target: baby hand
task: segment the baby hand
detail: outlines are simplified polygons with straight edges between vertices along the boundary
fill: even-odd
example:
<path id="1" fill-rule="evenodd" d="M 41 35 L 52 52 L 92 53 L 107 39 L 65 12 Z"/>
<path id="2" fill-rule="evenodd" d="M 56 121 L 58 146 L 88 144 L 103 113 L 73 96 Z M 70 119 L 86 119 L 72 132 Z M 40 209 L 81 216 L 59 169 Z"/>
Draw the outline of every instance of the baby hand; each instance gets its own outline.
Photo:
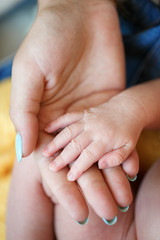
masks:
<path id="1" fill-rule="evenodd" d="M 49 157 L 61 149 L 64 148 L 60 155 L 50 164 L 50 169 L 54 171 L 58 171 L 75 160 L 68 174 L 68 180 L 73 181 L 80 177 L 82 173 L 98 161 L 99 168 L 114 167 L 122 164 L 134 150 L 138 139 L 142 129 L 139 118 L 135 115 L 135 108 L 133 103 L 124 105 L 124 102 L 118 102 L 114 96 L 109 102 L 94 108 L 91 108 L 82 112 L 76 112 L 68 113 L 55 120 L 48 125 L 46 129 L 48 133 L 54 132 L 60 129 L 65 128 L 43 149 L 43 155 Z"/>

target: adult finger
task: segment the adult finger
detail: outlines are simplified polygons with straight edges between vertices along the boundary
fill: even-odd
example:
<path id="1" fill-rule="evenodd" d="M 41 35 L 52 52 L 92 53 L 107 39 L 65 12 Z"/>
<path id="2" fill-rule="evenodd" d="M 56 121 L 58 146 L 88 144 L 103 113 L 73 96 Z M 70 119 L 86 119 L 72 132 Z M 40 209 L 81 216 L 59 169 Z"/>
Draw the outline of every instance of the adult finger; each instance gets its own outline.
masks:
<path id="1" fill-rule="evenodd" d="M 124 171 L 127 175 L 132 182 L 133 180 L 131 179 L 135 179 L 138 173 L 139 169 L 139 157 L 137 152 L 136 149 L 135 149 L 122 164 L 122 167 Z"/>
<path id="2" fill-rule="evenodd" d="M 44 88 L 43 77 L 36 63 L 27 57 L 27 55 L 25 59 L 25 53 L 23 53 L 24 59 L 21 56 L 17 55 L 14 61 L 12 73 L 12 85 L 11 90 L 10 111 L 10 115 L 14 125 L 17 133 L 21 136 L 20 140 L 22 141 L 22 154 L 24 157 L 29 155 L 33 150 L 36 144 L 38 133 L 38 124 L 37 115 L 39 111 L 40 103 L 42 96 Z"/>
<path id="3" fill-rule="evenodd" d="M 96 162 L 102 157 L 105 151 L 105 146 L 100 142 L 92 142 L 84 149 L 83 150 L 80 155 L 76 160 L 72 166 L 68 174 L 68 180 L 73 181 L 77 180 L 83 173 L 84 172 Z M 85 139 L 83 136 L 82 139 Z M 86 138 L 87 140 L 87 137 Z"/>
<path id="4" fill-rule="evenodd" d="M 117 214 L 117 206 L 113 197 L 106 183 L 102 174 L 95 164 L 93 166 L 84 173 L 83 174 L 77 181 L 87 201 L 91 206 L 97 214 L 99 216 L 104 219 L 109 220 L 114 219 Z"/>
<path id="5" fill-rule="evenodd" d="M 50 136 L 44 133 L 41 133 L 39 137 L 38 144 L 35 151 L 34 152 L 34 157 L 36 158 L 38 166 L 39 167 L 42 178 L 42 182 L 44 182 L 47 186 L 49 190 L 49 197 L 53 200 L 56 196 L 56 199 L 60 205 L 61 204 L 68 213 L 72 219 L 73 218 L 76 221 L 82 223 L 87 219 L 88 215 L 88 208 L 84 198 L 77 185 L 76 182 L 70 182 L 67 180 L 67 176 L 68 168 L 65 168 L 60 171 L 55 173 L 49 170 L 49 165 L 53 158 L 52 159 L 48 159 L 43 156 L 42 156 L 41 152 L 43 147 L 51 140 L 52 136 Z"/>
<path id="6" fill-rule="evenodd" d="M 125 173 L 122 168 L 121 166 L 116 166 L 118 167 L 109 168 L 102 170 L 104 177 L 109 188 L 118 206 L 123 207 L 127 207 L 131 204 L 132 200 L 132 193 L 130 185 Z"/>

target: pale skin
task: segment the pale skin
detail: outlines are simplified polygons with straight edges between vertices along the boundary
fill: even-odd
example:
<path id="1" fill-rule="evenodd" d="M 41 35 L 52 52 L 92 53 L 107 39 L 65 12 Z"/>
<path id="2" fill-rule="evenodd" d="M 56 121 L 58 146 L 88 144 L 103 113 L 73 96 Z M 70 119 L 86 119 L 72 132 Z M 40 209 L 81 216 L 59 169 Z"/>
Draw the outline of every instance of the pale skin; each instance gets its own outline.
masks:
<path id="1" fill-rule="evenodd" d="M 150 84 L 145 86 L 126 90 L 112 98 L 107 102 L 93 108 L 90 108 L 82 112 L 74 112 L 68 113 L 55 120 L 48 125 L 45 130 L 49 133 L 55 132 L 60 129 L 65 128 L 43 149 L 43 155 L 47 157 L 51 156 L 61 149 L 63 149 L 61 153 L 50 165 L 50 169 L 53 171 L 58 171 L 74 161 L 68 174 L 68 180 L 73 181 L 77 180 L 88 168 L 98 161 L 99 168 L 102 169 L 113 167 L 125 164 L 125 161 L 135 148 L 139 137 L 143 129 L 150 125 L 152 118 L 152 114 L 146 112 L 148 102 L 148 98 L 153 98 L 156 91 L 155 86 L 159 87 L 159 82 L 157 83 Z M 132 164 L 133 172 L 128 174 L 133 176 L 137 174 L 138 168 L 138 162 L 130 163 Z M 144 93 L 144 96 L 139 94 L 141 87 Z M 147 92 L 151 85 L 151 92 Z M 159 91 L 158 89 L 157 100 L 158 102 Z M 158 104 L 154 105 L 158 108 Z"/>
<path id="2" fill-rule="evenodd" d="M 90 202 L 93 208 L 99 216 L 111 219 L 117 214 L 117 205 L 113 197 L 110 196 L 109 205 L 106 197 L 106 191 L 111 196 L 107 183 L 102 190 L 103 194 L 99 194 L 96 202 L 93 196 L 95 189 L 93 186 L 92 193 L 87 195 L 85 200 L 76 184 L 69 184 L 66 178 L 67 168 L 62 171 L 61 174 L 51 174 L 48 170 L 48 166 L 51 161 L 42 156 L 41 152 L 43 147 L 51 141 L 51 136 L 44 131 L 44 127 L 52 120 L 67 112 L 70 107 L 76 102 L 102 93 L 107 91 L 106 95 L 103 94 L 103 98 L 98 97 L 96 102 L 102 103 L 118 92 L 125 88 L 125 69 L 123 47 L 117 13 L 113 1 L 105 1 L 89 0 L 88 2 L 84 1 L 62 1 L 57 3 L 57 1 L 47 1 L 40 1 L 38 14 L 29 34 L 20 48 L 15 58 L 13 66 L 11 100 L 10 114 L 17 131 L 21 134 L 23 141 L 23 157 L 27 156 L 36 148 L 34 155 L 41 173 L 42 182 L 47 182 L 51 195 L 55 195 L 55 189 L 59 186 L 61 193 L 56 197 L 72 218 L 79 221 L 84 221 L 88 215 L 88 208 L 86 202 Z M 130 192 L 127 198 L 121 198 L 120 203 L 123 207 L 131 203 L 132 197 L 129 183 L 125 179 L 127 188 L 122 190 Z M 102 195 L 108 206 L 102 215 L 103 206 L 97 206 L 97 203 Z M 76 201 L 74 210 L 70 203 L 70 197 Z M 100 178 L 100 182 L 104 182 L 97 169 L 97 175 L 96 179 Z M 66 195 L 66 187 L 70 193 L 67 199 Z M 93 173 L 88 180 L 92 184 Z M 122 196 L 127 195 L 120 191 Z M 54 186 L 53 181 L 56 183 Z"/>
<path id="3" fill-rule="evenodd" d="M 28 36 L 21 47 L 15 59 L 13 69 L 11 104 L 11 108 L 10 112 L 17 131 L 21 133 L 23 141 L 23 157 L 28 156 L 36 146 L 34 157 L 37 161 L 40 172 L 38 172 L 32 156 L 28 157 L 21 168 L 16 165 L 14 170 L 8 208 L 7 227 L 8 239 L 47 239 L 53 239 L 53 220 L 52 215 L 53 205 L 51 201 L 61 208 L 54 208 L 61 210 L 65 209 L 63 220 L 67 219 L 67 213 L 73 220 L 83 221 L 88 215 L 88 202 L 96 213 L 93 219 L 99 222 L 93 233 L 93 238 L 97 239 L 98 229 L 106 229 L 101 239 L 111 234 L 113 239 L 119 234 L 119 229 L 124 234 L 123 228 L 130 229 L 130 222 L 127 217 L 130 213 L 124 216 L 120 213 L 120 220 L 126 217 L 127 227 L 123 221 L 119 221 L 117 232 L 112 233 L 98 216 L 108 219 L 112 219 L 117 213 L 117 204 L 111 193 L 101 172 L 95 166 L 91 168 L 77 181 L 83 192 L 83 196 L 75 183 L 67 181 L 66 176 L 68 171 L 67 167 L 59 173 L 54 174 L 47 168 L 51 161 L 41 156 L 42 148 L 53 139 L 42 130 L 49 122 L 63 114 L 70 108 L 71 109 L 73 102 L 80 101 L 93 94 L 97 94 L 109 90 L 120 91 L 124 89 L 125 82 L 123 49 L 116 10 L 112 1 L 88 1 L 58 1 L 40 1 L 38 16 Z M 132 195 L 127 195 L 130 190 L 128 181 L 125 177 L 124 172 L 119 168 L 124 176 L 124 181 L 121 185 L 126 187 L 119 189 L 120 198 L 119 206 L 124 206 L 129 205 L 132 200 Z M 93 227 L 93 221 L 81 236 L 88 235 Z M 61 214 L 55 214 L 55 219 L 54 223 L 57 225 Z M 113 170 L 110 181 L 112 183 L 115 175 Z M 64 232 L 58 230 L 58 224 L 56 230 L 57 235 Z M 83 229 L 76 225 L 78 229 L 75 234 Z M 66 230 L 73 225 L 71 220 L 71 224 L 67 226 Z M 99 104 L 107 100 L 104 97 Z M 110 98 L 115 94 L 108 94 Z M 117 189 L 115 184 L 112 189 Z M 75 204 L 70 204 L 72 199 Z M 74 8 L 70 7 L 74 2 Z M 69 232 L 68 237 L 69 240 L 71 236 Z M 131 214 L 134 210 L 130 208 Z M 92 220 L 92 217 L 92 210 L 90 210 Z M 35 208 L 39 205 L 39 209 Z"/>
<path id="4" fill-rule="evenodd" d="M 8 225 L 12 226 L 13 230 L 8 233 L 8 239 L 14 239 L 16 237 L 24 239 L 53 239 L 54 231 L 56 235 L 56 239 L 60 240 L 64 238 L 70 240 L 93 239 L 105 240 L 106 238 L 114 240 L 148 240 L 152 239 L 159 240 L 159 227 L 160 222 L 159 217 L 159 199 L 160 195 L 159 180 L 160 160 L 155 164 L 144 178 L 142 185 L 134 202 L 127 213 L 118 212 L 118 222 L 112 227 L 105 225 L 103 221 L 97 215 L 90 206 L 89 209 L 89 223 L 83 226 L 78 225 L 68 214 L 61 203 L 57 198 L 62 194 L 60 185 L 56 188 L 55 195 L 51 194 L 46 181 L 43 181 L 32 156 L 29 156 L 22 164 L 20 172 L 17 162 L 15 165 L 12 181 L 12 185 L 10 194 L 9 208 L 13 210 L 8 219 Z M 160 80 L 157 80 L 131 88 L 129 94 L 125 94 L 127 102 L 129 96 L 133 99 L 141 99 L 141 107 L 145 107 L 145 127 L 159 128 L 160 121 L 160 114 L 157 110 L 159 104 Z M 99 204 L 103 208 L 102 215 L 106 211 L 108 215 L 109 209 L 104 201 L 104 197 L 107 192 L 103 190 L 105 186 L 100 172 L 97 171 L 97 167 L 93 166 L 88 170 L 78 180 L 78 184 L 82 187 L 84 196 L 92 207 L 93 199 L 98 202 L 97 209 Z M 103 176 L 109 180 L 108 185 L 116 182 L 117 172 L 109 168 L 107 171 L 103 170 Z M 68 194 L 72 193 L 68 190 L 73 189 L 72 182 L 67 182 L 64 178 L 63 185 L 65 182 L 66 193 L 65 200 Z M 64 171 L 63 170 L 57 173 L 52 173 L 48 168 L 48 176 L 53 175 L 52 180 L 55 181 L 55 176 L 62 175 Z M 73 201 L 71 196 L 71 203 L 73 209 L 76 202 Z M 115 188 L 116 192 L 120 188 Z M 139 105 L 137 109 L 139 114 Z M 54 219 L 52 214 L 54 210 Z M 92 190 L 96 190 L 96 194 Z M 14 219 L 16 214 L 16 222 Z M 115 167 L 117 170 L 119 167 Z M 87 181 L 91 179 L 93 181 Z M 112 186 L 108 186 L 112 189 Z M 107 201 L 109 199 L 107 195 Z M 28 193 L 30 194 L 28 198 Z"/>
<path id="5" fill-rule="evenodd" d="M 112 98 L 107 102 L 96 107 L 90 108 L 81 112 L 74 112 L 68 113 L 55 120 L 48 125 L 45 130 L 49 133 L 53 133 L 58 130 L 64 128 L 43 150 L 43 156 L 50 157 L 58 151 L 63 149 L 61 153 L 50 165 L 50 169 L 54 171 L 58 171 L 74 161 L 68 174 L 68 180 L 73 181 L 77 180 L 83 173 L 97 161 L 100 169 L 118 166 L 122 164 L 134 150 L 141 132 L 145 125 L 145 118 L 144 113 L 136 101 L 128 98 L 128 101 L 126 101 L 123 93 Z M 131 163 L 134 171 L 128 175 L 136 176 L 138 169 L 138 162 Z"/>

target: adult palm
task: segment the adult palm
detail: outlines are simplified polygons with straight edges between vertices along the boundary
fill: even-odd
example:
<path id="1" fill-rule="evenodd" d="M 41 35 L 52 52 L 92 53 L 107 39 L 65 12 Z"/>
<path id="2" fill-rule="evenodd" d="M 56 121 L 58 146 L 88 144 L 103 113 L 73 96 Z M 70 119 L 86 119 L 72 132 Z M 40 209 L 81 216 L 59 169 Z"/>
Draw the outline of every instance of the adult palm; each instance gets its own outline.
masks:
<path id="1" fill-rule="evenodd" d="M 106 100 L 106 96 L 102 92 L 109 90 L 121 90 L 125 87 L 124 60 L 123 49 L 117 14 L 113 0 L 96 0 L 82 1 L 62 1 L 57 3 L 53 1 L 52 5 L 39 7 L 37 17 L 27 37 L 20 48 L 15 58 L 13 67 L 12 80 L 11 102 L 10 111 L 12 119 L 17 131 L 21 134 L 23 141 L 23 157 L 28 156 L 36 148 L 34 155 L 38 163 L 42 178 L 42 182 L 48 195 L 52 198 L 57 198 L 59 202 L 63 205 L 74 219 L 80 220 L 84 220 L 88 213 L 88 209 L 83 197 L 76 184 L 66 181 L 67 167 L 59 173 L 54 174 L 48 170 L 49 161 L 44 158 L 41 153 L 41 149 L 48 143 L 53 136 L 48 135 L 44 132 L 44 128 L 48 123 L 62 114 L 73 108 L 73 104 L 79 101 L 81 106 L 84 99 L 88 99 L 89 103 L 96 104 Z M 98 214 L 102 216 L 102 209 L 105 217 L 112 218 L 117 209 L 112 198 L 109 199 L 111 208 L 107 207 L 105 212 L 103 206 L 96 209 Z M 94 177 L 102 180 L 99 183 L 105 182 L 99 171 Z M 106 193 L 106 184 L 103 183 L 104 189 L 102 190 L 104 198 L 108 201 Z M 87 178 L 92 185 L 93 178 L 88 178 L 90 171 L 88 169 Z M 96 96 L 96 103 L 91 100 L 92 95 Z M 90 193 L 90 199 L 87 199 L 90 203 L 94 197 Z M 84 181 L 81 182 L 81 188 L 84 188 Z M 74 197 L 74 204 L 69 204 Z M 97 203 L 100 198 L 100 194 L 97 197 Z"/>

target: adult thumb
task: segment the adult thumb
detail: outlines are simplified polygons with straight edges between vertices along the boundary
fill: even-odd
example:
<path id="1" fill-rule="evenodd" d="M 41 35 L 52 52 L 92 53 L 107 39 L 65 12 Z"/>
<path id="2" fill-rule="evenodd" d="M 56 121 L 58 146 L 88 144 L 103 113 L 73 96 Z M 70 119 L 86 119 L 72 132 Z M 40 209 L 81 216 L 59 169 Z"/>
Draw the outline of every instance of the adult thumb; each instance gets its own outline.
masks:
<path id="1" fill-rule="evenodd" d="M 43 80 L 42 75 L 36 63 L 32 61 L 27 61 L 27 59 L 21 62 L 15 60 L 13 65 L 12 72 L 11 96 L 10 103 L 10 113 L 11 119 L 15 127 L 17 133 L 16 142 L 16 150 L 18 161 L 21 161 L 21 158 L 30 155 L 34 149 L 37 141 L 38 135 L 38 120 L 37 115 L 40 108 L 40 104 L 42 97 L 44 89 L 44 84 Z"/>

